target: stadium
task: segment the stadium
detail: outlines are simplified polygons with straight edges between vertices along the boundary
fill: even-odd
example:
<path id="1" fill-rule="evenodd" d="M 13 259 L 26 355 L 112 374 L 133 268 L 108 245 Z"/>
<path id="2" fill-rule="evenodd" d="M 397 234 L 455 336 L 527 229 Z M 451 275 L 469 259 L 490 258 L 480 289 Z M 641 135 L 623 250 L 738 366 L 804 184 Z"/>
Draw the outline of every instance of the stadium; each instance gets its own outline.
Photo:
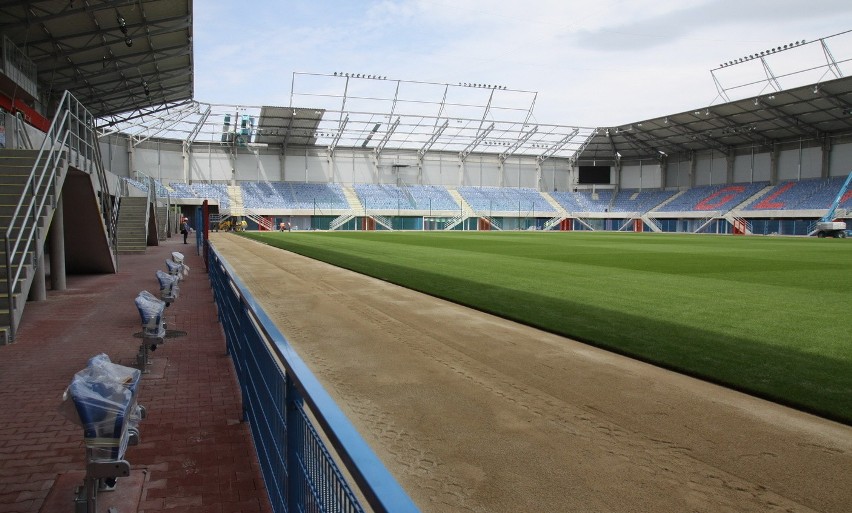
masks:
<path id="1" fill-rule="evenodd" d="M 431 81 L 355 71 L 291 72 L 287 105 L 208 104 L 195 98 L 193 3 L 139 0 L 132 2 L 4 2 L 0 9 L 4 48 L 0 81 L 5 276 L 0 353 L 0 409 L 16 414 L 0 425 L 0 451 L 17 456 L 0 465 L 0 511 L 100 511 L 105 503 L 133 511 L 538 511 L 846 511 L 852 501 L 848 469 L 852 462 L 849 262 L 852 206 L 852 30 L 781 43 L 717 65 L 709 71 L 717 96 L 711 103 L 607 127 L 539 122 L 543 93 L 494 83 Z M 138 395 L 148 413 L 116 435 L 123 454 L 128 436 L 144 441 L 124 458 L 96 460 L 104 440 L 74 426 L 53 413 L 68 379 L 98 352 L 140 372 Z M 169 267 L 190 264 L 192 275 L 160 279 L 162 332 L 135 350 L 133 296 L 148 331 L 136 292 L 157 285 L 150 275 L 165 256 Z M 25 391 L 31 365 L 44 364 L 49 383 Z M 27 429 L 51 435 L 25 443 Z M 101 493 L 119 476 L 118 492 Z M 182 286 L 170 296 L 163 280 Z M 49 427 L 38 424 L 52 407 Z"/>

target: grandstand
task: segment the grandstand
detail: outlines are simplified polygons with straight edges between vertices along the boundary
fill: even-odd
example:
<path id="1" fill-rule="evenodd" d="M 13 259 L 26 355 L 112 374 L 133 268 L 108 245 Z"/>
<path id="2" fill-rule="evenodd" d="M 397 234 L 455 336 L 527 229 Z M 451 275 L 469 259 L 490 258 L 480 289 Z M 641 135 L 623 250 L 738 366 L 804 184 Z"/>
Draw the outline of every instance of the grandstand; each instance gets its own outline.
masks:
<path id="1" fill-rule="evenodd" d="M 141 254 L 171 237 L 181 216 L 188 216 L 199 231 L 224 226 L 270 231 L 283 224 L 297 230 L 381 231 L 412 230 L 624 231 L 807 236 L 838 199 L 837 219 L 852 219 L 852 191 L 845 190 L 852 167 L 852 81 L 831 61 L 819 82 L 759 94 L 658 117 L 612 126 L 540 123 L 532 115 L 538 93 L 493 85 L 439 83 L 340 73 L 294 73 L 290 106 L 235 106 L 204 103 L 193 98 L 192 2 L 136 1 L 127 6 L 109 2 L 12 2 L 0 9 L 4 30 L 0 89 L 3 195 L 11 199 L 3 208 L 5 278 L 0 286 L 0 345 L 15 342 L 28 300 L 45 302 L 49 292 L 67 290 L 66 275 L 118 274 L 120 254 Z M 328 469 L 332 480 L 353 474 L 357 493 L 340 484 L 348 498 L 363 495 L 375 511 L 383 511 L 382 490 L 397 490 L 401 504 L 408 500 L 344 420 L 299 358 L 276 341 L 274 355 L 289 354 L 263 370 L 285 380 L 273 386 L 271 403 L 290 401 L 279 417 L 311 423 L 309 456 L 328 459 L 306 467 Z M 236 280 L 218 288 L 240 293 L 228 311 L 242 336 L 260 325 L 267 335 L 272 329 L 261 314 L 244 312 L 251 299 Z M 354 108 L 353 83 L 368 89 L 380 80 L 394 85 L 374 92 L 373 103 Z M 287 473 L 263 460 L 259 464 L 270 489 Z M 226 425 L 261 424 L 246 405 L 245 418 L 222 420 Z M 290 454 L 292 439 L 267 450 Z M 228 274 L 227 265 L 214 262 L 214 273 Z M 295 90 L 305 80 L 315 90 Z M 206 438 L 207 434 L 190 433 L 189 440 Z M 128 28 L 139 34 L 133 47 Z M 199 254 L 207 249 L 199 235 Z"/>

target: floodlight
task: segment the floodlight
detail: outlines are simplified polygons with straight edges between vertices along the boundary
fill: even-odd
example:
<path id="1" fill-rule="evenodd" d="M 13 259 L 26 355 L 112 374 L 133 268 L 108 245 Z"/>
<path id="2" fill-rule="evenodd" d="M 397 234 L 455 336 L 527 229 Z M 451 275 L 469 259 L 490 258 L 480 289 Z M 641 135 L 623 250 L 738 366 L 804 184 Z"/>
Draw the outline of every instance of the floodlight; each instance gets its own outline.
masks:
<path id="1" fill-rule="evenodd" d="M 131 38 L 127 37 L 125 39 L 125 43 L 127 47 L 132 47 L 133 42 Z"/>

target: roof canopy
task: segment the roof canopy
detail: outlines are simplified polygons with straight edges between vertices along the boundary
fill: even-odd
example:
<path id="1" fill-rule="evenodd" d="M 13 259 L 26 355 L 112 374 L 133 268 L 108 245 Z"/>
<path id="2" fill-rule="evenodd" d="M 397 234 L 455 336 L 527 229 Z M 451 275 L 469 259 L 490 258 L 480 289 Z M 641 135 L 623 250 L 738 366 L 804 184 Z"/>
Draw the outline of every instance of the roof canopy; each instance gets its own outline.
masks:
<path id="1" fill-rule="evenodd" d="M 729 155 L 739 147 L 770 146 L 775 143 L 799 140 L 822 141 L 825 136 L 852 133 L 852 76 L 781 91 L 774 91 L 758 96 L 619 126 L 598 128 L 580 155 L 579 160 L 590 161 L 659 159 L 665 156 L 712 150 Z"/>
<path id="2" fill-rule="evenodd" d="M 97 117 L 188 99 L 193 97 L 192 21 L 192 0 L 88 0 L 8 0 L 0 3 L 0 31 L 25 52 L 36 65 L 39 84 L 49 97 L 59 97 L 66 88 Z"/>

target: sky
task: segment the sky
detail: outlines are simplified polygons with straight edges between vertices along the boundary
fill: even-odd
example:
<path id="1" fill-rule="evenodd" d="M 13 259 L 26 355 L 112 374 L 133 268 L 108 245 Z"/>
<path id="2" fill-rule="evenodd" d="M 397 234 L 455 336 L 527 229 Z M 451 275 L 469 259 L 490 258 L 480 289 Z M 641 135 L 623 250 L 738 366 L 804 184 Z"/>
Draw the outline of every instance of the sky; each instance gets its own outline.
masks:
<path id="1" fill-rule="evenodd" d="M 823 66 L 810 72 L 778 78 L 783 89 L 835 78 L 828 69 L 819 40 L 852 29 L 852 3 L 848 0 L 624 0 L 620 1 L 528 0 L 199 0 L 194 2 L 193 38 L 196 100 L 212 104 L 289 106 L 294 91 L 294 107 L 318 107 L 307 93 L 342 86 L 343 80 L 329 78 L 317 81 L 305 73 L 328 74 L 343 72 L 385 76 L 389 79 L 418 82 L 495 84 L 530 93 L 495 92 L 494 103 L 532 108 L 535 122 L 588 127 L 619 125 L 723 103 L 710 71 L 725 62 L 797 41 L 815 42 L 765 58 L 776 77 L 814 66 Z M 714 76 L 733 100 L 769 91 L 760 59 L 718 70 Z M 826 40 L 834 59 L 840 61 L 843 75 L 852 75 L 852 32 Z M 388 84 L 361 80 L 360 88 L 385 93 Z M 489 92 L 478 91 L 484 105 Z M 759 81 L 750 87 L 733 87 Z"/>

